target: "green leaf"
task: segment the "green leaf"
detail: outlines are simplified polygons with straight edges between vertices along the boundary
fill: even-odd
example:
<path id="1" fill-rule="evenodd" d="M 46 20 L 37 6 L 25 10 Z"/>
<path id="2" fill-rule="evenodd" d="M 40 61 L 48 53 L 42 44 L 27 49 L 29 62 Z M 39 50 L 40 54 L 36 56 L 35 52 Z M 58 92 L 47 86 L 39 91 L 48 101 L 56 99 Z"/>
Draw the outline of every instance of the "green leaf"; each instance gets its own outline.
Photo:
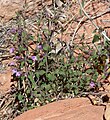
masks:
<path id="1" fill-rule="evenodd" d="M 43 47 L 44 52 L 45 51 L 48 51 L 50 47 L 48 46 L 50 45 L 45 44 Z"/>
<path id="2" fill-rule="evenodd" d="M 85 71 L 87 72 L 85 73 L 89 74 L 93 73 L 93 70 L 91 69 L 89 69 Z"/>
<path id="3" fill-rule="evenodd" d="M 47 74 L 47 76 L 48 80 L 52 81 L 56 79 L 55 78 L 54 74 L 49 74 L 51 73 Z"/>
<path id="4" fill-rule="evenodd" d="M 43 59 L 44 60 L 39 63 L 39 67 L 44 66 L 46 62 L 46 57 Z"/>
<path id="5" fill-rule="evenodd" d="M 68 70 L 68 71 L 70 75 L 73 74 L 73 70 L 71 69 Z"/>
<path id="6" fill-rule="evenodd" d="M 17 34 L 15 34 L 12 39 L 14 41 L 18 40 L 17 39 Z"/>
<path id="7" fill-rule="evenodd" d="M 71 87 L 69 86 L 71 86 L 68 82 L 65 86 L 65 88 L 70 89 Z"/>
<path id="8" fill-rule="evenodd" d="M 75 89 L 74 92 L 75 96 L 76 95 L 79 93 L 78 89 Z"/>
<path id="9" fill-rule="evenodd" d="M 95 72 L 93 76 L 93 80 L 96 81 L 98 77 L 99 73 L 98 75 L 98 72 Z"/>
<path id="10" fill-rule="evenodd" d="M 93 39 L 92 42 L 93 43 L 97 42 L 101 39 L 100 35 L 96 34 L 95 34 Z"/>
<path id="11" fill-rule="evenodd" d="M 86 78 L 86 82 L 91 80 L 91 76 L 89 76 Z"/>
<path id="12" fill-rule="evenodd" d="M 82 10 L 80 8 L 79 13 L 81 17 L 82 15 Z"/>
<path id="13" fill-rule="evenodd" d="M 50 35 L 51 34 L 48 29 L 43 29 L 43 30 L 46 35 Z"/>
<path id="14" fill-rule="evenodd" d="M 39 75 L 43 76 L 41 75 L 44 75 L 46 72 L 44 70 L 40 70 L 38 71 Z"/>
<path id="15" fill-rule="evenodd" d="M 48 92 L 51 88 L 51 85 L 49 84 L 47 85 L 45 85 L 46 92 L 47 90 Z"/>
<path id="16" fill-rule="evenodd" d="M 23 100 L 23 94 L 22 96 L 20 92 L 18 95 L 18 100 L 21 101 Z"/>
<path id="17" fill-rule="evenodd" d="M 55 90 L 55 86 L 56 86 L 54 82 L 52 85 L 53 90 L 54 88 Z"/>
<path id="18" fill-rule="evenodd" d="M 34 40 L 34 36 L 30 35 L 29 38 L 30 40 Z"/>
<path id="19" fill-rule="evenodd" d="M 82 4 L 81 2 L 83 8 L 84 6 L 84 0 L 82 0 Z"/>
<path id="20" fill-rule="evenodd" d="M 96 33 L 97 29 L 94 29 L 92 33 Z"/>
<path id="21" fill-rule="evenodd" d="M 61 75 L 65 75 L 65 71 L 62 70 L 62 72 L 61 70 L 59 74 Z"/>
<path id="22" fill-rule="evenodd" d="M 37 36 L 37 41 L 40 42 L 41 42 L 41 37 L 39 33 Z"/>
<path id="23" fill-rule="evenodd" d="M 82 75 L 82 72 L 81 71 L 77 71 L 78 75 L 78 76 Z"/>
<path id="24" fill-rule="evenodd" d="M 26 38 L 27 33 L 24 31 L 22 33 L 22 38 Z"/>
<path id="25" fill-rule="evenodd" d="M 55 69 L 54 73 L 57 74 L 59 74 L 59 69 Z"/>
<path id="26" fill-rule="evenodd" d="M 23 68 L 24 67 L 24 63 L 26 62 L 22 61 L 20 65 L 20 68 Z"/>
<path id="27" fill-rule="evenodd" d="M 25 76 L 21 76 L 21 77 L 22 82 L 25 78 Z"/>
<path id="28" fill-rule="evenodd" d="M 28 94 L 32 93 L 30 92 L 32 91 L 28 89 L 26 92 Z"/>
<path id="29" fill-rule="evenodd" d="M 78 75 L 77 71 L 74 71 L 73 73 L 76 77 Z"/>
<path id="30" fill-rule="evenodd" d="M 27 59 L 29 60 L 27 60 L 29 64 L 32 64 L 33 62 L 34 61 Z"/>
<path id="31" fill-rule="evenodd" d="M 32 74 L 30 75 L 28 75 L 28 77 L 30 81 L 32 84 L 32 88 L 35 88 L 36 87 L 36 83 L 33 78 Z"/>
<path id="32" fill-rule="evenodd" d="M 84 40 L 85 38 L 85 33 L 83 33 L 81 37 L 81 40 Z"/>
<path id="33" fill-rule="evenodd" d="M 35 74 L 38 79 L 40 76 L 38 72 L 35 73 Z"/>
<path id="34" fill-rule="evenodd" d="M 83 12 L 82 9 L 79 10 L 79 11 L 81 17 Z M 84 0 L 82 0 L 82 4 L 81 2 L 83 8 L 84 6 Z"/>

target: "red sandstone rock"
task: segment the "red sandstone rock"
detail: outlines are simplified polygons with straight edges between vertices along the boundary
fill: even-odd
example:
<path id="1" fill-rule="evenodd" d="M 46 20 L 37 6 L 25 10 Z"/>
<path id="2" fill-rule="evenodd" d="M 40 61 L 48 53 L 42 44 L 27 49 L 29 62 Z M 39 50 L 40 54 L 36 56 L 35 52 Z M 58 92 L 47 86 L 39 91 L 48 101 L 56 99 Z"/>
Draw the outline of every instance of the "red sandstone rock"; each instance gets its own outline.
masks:
<path id="1" fill-rule="evenodd" d="M 41 107 L 35 108 L 37 109 L 30 110 L 22 114 L 14 119 L 15 120 L 102 120 L 103 116 L 104 108 L 103 106 L 95 106 L 91 105 L 90 101 L 86 98 L 76 98 L 74 99 L 68 99 L 55 102 L 51 103 Z"/>
<path id="2" fill-rule="evenodd" d="M 8 69 L 7 67 L 7 71 L 3 73 L 0 73 L 0 93 L 4 93 L 10 89 L 10 82 L 12 78 L 11 76 L 12 72 L 11 74 L 11 69 Z"/>
<path id="3" fill-rule="evenodd" d="M 4 22 L 8 22 L 9 20 L 16 16 L 16 12 L 20 11 L 24 9 L 24 5 L 26 8 L 25 7 L 26 11 L 26 12 L 29 17 L 29 14 L 34 14 L 37 10 L 38 12 L 38 5 L 40 1 L 41 3 L 41 0 L 0 0 L 0 21 Z M 50 5 L 49 1 L 50 3 L 50 0 L 44 0 L 44 4 L 46 2 L 47 5 L 49 3 Z"/>

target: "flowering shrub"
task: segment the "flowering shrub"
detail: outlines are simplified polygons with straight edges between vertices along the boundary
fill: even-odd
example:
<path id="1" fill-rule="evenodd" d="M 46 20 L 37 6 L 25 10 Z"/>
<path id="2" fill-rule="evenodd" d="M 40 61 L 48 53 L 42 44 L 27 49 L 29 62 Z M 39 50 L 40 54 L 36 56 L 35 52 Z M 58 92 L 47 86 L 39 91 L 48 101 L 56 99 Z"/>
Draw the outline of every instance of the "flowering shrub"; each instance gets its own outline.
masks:
<path id="1" fill-rule="evenodd" d="M 99 53 L 93 48 L 85 44 L 81 45 L 80 47 L 74 44 L 68 49 L 67 47 L 67 43 L 64 42 L 59 40 L 58 44 L 62 44 L 61 50 L 57 50 L 57 44 L 55 44 L 50 38 L 53 31 L 48 28 L 47 30 L 41 29 L 38 24 L 39 31 L 37 35 L 37 40 L 35 40 L 33 36 L 29 34 L 28 33 L 23 25 L 19 26 L 18 24 L 18 28 L 14 29 L 14 27 L 11 31 L 11 34 L 15 36 L 13 40 L 15 42 L 16 46 L 15 48 L 14 46 L 10 49 L 10 53 L 15 55 L 14 59 L 16 60 L 16 64 L 14 63 L 10 63 L 10 66 L 12 66 L 13 79 L 17 84 L 14 85 L 14 93 L 12 89 L 12 94 L 13 94 L 15 98 L 14 105 L 14 109 L 17 110 L 17 114 L 19 114 L 29 109 L 46 104 L 53 101 L 66 98 L 71 98 L 77 95 L 81 92 L 87 92 L 91 90 L 92 87 L 94 92 L 95 91 L 98 84 L 96 80 L 97 80 L 98 76 L 100 73 L 99 71 L 103 72 L 104 68 L 105 67 L 101 67 L 101 64 L 99 58 Z M 75 56 L 75 49 L 79 49 L 83 52 Z M 33 49 L 30 44 L 31 43 L 36 46 L 36 49 Z M 96 35 L 93 40 L 93 44 L 97 38 Z M 84 54 L 89 56 L 87 57 L 83 56 Z M 45 37 L 41 34 L 45 33 Z M 100 67 L 102 68 L 97 68 Z"/>

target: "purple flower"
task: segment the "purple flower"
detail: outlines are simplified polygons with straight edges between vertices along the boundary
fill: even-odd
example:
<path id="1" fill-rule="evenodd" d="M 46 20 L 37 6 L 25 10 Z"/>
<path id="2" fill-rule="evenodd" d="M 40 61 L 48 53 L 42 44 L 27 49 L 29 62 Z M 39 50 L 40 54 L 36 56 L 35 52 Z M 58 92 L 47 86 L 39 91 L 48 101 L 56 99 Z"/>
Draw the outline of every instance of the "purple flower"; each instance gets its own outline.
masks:
<path id="1" fill-rule="evenodd" d="M 16 64 L 13 62 L 12 62 L 8 65 L 13 66 Z"/>
<path id="2" fill-rule="evenodd" d="M 37 48 L 41 50 L 42 49 L 43 49 L 42 45 L 38 45 Z"/>
<path id="3" fill-rule="evenodd" d="M 14 73 L 16 77 L 20 77 L 21 76 L 21 72 L 20 72 L 15 69 L 13 69 L 12 71 L 13 75 Z"/>
<path id="4" fill-rule="evenodd" d="M 16 77 L 20 77 L 21 75 L 21 73 L 17 71 L 16 73 Z"/>
<path id="5" fill-rule="evenodd" d="M 10 53 L 13 53 L 15 49 L 16 48 L 10 48 Z"/>
<path id="6" fill-rule="evenodd" d="M 89 84 L 91 88 L 95 87 L 95 83 L 94 82 L 90 82 L 90 84 Z"/>
<path id="7" fill-rule="evenodd" d="M 18 71 L 15 69 L 13 69 L 12 72 L 14 74 Z"/>
<path id="8" fill-rule="evenodd" d="M 27 77 L 27 73 L 25 73 L 24 76 Z"/>
<path id="9" fill-rule="evenodd" d="M 37 59 L 37 57 L 35 56 L 31 56 L 31 59 L 34 61 L 38 60 Z"/>
<path id="10" fill-rule="evenodd" d="M 53 44 L 52 42 L 51 42 L 49 42 L 49 46 L 51 46 L 52 48 Z"/>
<path id="11" fill-rule="evenodd" d="M 18 29 L 18 34 L 21 35 L 23 31 L 23 29 L 21 28 Z"/>
<path id="12" fill-rule="evenodd" d="M 15 60 L 16 59 L 18 60 L 22 58 L 19 56 L 15 56 Z"/>
<path id="13" fill-rule="evenodd" d="M 16 32 L 16 28 L 12 28 L 11 30 L 10 28 L 10 33 L 15 34 Z"/>

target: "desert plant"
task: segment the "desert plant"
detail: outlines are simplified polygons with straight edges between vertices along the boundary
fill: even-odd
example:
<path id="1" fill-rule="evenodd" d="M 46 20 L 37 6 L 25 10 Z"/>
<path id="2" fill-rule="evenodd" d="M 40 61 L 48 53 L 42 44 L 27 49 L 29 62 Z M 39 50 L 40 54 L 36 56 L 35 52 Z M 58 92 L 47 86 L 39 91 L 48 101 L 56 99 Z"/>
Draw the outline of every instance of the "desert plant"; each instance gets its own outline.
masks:
<path id="1" fill-rule="evenodd" d="M 50 38 L 50 33 L 53 32 L 49 29 L 41 29 L 38 34 L 37 39 L 36 41 L 33 36 L 29 34 L 26 31 L 24 26 L 17 23 L 19 25 L 18 26 L 14 32 L 14 34 L 12 33 L 13 37 L 13 41 L 15 45 L 10 49 L 11 53 L 15 53 L 16 65 L 12 65 L 13 78 L 12 81 L 16 81 L 17 84 L 14 85 L 14 93 L 12 89 L 12 92 L 15 98 L 14 104 L 16 105 L 15 109 L 17 109 L 18 113 L 21 113 L 29 109 L 46 104 L 47 103 L 57 100 L 75 96 L 82 92 L 90 91 L 90 83 L 94 81 L 94 86 L 96 86 L 96 82 L 98 75 L 98 71 L 94 68 L 93 64 L 93 61 L 97 55 L 93 50 L 93 54 L 85 58 L 82 53 L 78 53 L 77 58 L 75 55 L 75 49 L 78 48 L 79 50 L 79 45 L 75 47 L 71 46 L 71 55 L 66 43 L 62 41 L 57 41 L 57 44 L 53 41 L 50 41 L 49 36 Z M 80 50 L 81 50 L 86 53 L 85 48 L 89 48 L 88 49 L 90 52 L 92 48 L 83 44 L 84 45 L 80 46 Z M 61 44 L 61 48 L 57 53 L 56 51 L 57 45 L 58 44 Z M 31 47 L 31 44 L 33 44 L 36 46 L 36 50 Z M 45 32 L 46 36 L 48 36 L 44 38 L 41 34 Z M 19 21 L 19 23 L 25 23 L 20 21 Z"/>
<path id="2" fill-rule="evenodd" d="M 109 57 L 109 49 L 110 45 L 108 41 L 102 42 L 103 38 L 100 31 L 97 35 L 95 32 L 92 42 L 94 45 L 93 47 L 86 44 L 82 42 L 80 45 L 73 42 L 72 45 L 69 44 L 60 40 L 52 41 L 53 36 L 52 36 L 55 31 L 62 30 L 59 32 L 63 32 L 62 28 L 58 26 L 56 17 L 51 19 L 44 13 L 37 16 L 36 20 L 37 36 L 30 34 L 26 27 L 25 18 L 21 14 L 17 14 L 17 28 L 10 28 L 10 37 L 12 38 L 12 42 L 13 46 L 11 46 L 10 50 L 10 54 L 14 54 L 14 60 L 17 63 L 11 63 L 10 65 L 12 68 L 13 77 L 12 81 L 13 83 L 11 87 L 12 88 L 10 93 L 14 98 L 11 106 L 13 110 L 14 117 L 19 114 L 23 112 L 38 106 L 41 106 L 46 104 L 60 99 L 71 98 L 76 96 L 83 92 L 90 92 L 92 89 L 92 92 L 97 92 L 99 83 L 97 81 L 99 74 L 103 74 L 103 78 L 107 78 L 109 76 L 109 72 L 107 72 L 110 66 L 108 61 Z M 84 34 L 80 40 L 83 41 L 84 38 Z M 47 25 L 52 24 L 52 29 Z M 99 41 L 102 44 L 94 44 Z M 31 46 L 35 45 L 35 49 Z M 77 50 L 82 52 L 79 53 L 78 54 Z M 81 14 L 83 11 L 81 9 Z M 42 26 L 45 25 L 45 27 Z"/>

